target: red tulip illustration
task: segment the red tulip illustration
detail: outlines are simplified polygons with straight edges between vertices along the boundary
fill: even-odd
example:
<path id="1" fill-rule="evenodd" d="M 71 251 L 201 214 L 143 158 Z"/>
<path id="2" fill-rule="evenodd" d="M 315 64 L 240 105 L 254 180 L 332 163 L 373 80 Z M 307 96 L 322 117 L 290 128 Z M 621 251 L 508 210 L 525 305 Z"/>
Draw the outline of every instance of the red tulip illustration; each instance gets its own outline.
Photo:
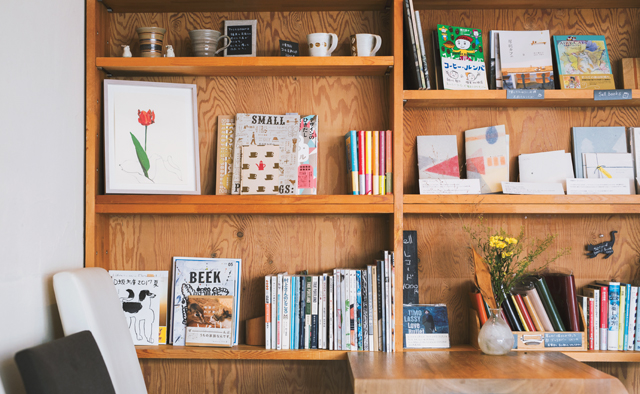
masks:
<path id="1" fill-rule="evenodd" d="M 148 110 L 147 112 L 138 110 L 138 121 L 141 125 L 145 126 L 145 132 L 144 149 L 136 137 L 130 132 L 136 152 L 138 158 L 145 176 L 149 179 L 148 172 L 150 165 L 148 157 L 146 150 L 147 136 L 147 127 L 150 125 L 155 123 L 155 115 L 154 111 Z"/>

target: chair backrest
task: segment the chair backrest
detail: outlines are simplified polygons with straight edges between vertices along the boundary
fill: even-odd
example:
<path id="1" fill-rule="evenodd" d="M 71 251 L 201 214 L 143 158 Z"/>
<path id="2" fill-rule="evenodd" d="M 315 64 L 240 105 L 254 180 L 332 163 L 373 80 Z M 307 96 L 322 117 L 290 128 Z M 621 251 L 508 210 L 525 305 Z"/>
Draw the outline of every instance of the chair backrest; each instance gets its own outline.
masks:
<path id="1" fill-rule="evenodd" d="M 15 360 L 21 375 L 27 394 L 116 394 L 104 361 L 94 338 L 90 331 L 83 331 L 72 335 L 18 352 L 15 356 Z"/>
<path id="2" fill-rule="evenodd" d="M 65 335 L 87 330 L 91 331 L 101 352 L 117 394 L 146 394 L 147 390 L 134 346 L 116 289 L 109 274 L 103 268 L 84 268 L 75 270 L 62 272 L 55 274 L 53 280 L 56 299 Z"/>

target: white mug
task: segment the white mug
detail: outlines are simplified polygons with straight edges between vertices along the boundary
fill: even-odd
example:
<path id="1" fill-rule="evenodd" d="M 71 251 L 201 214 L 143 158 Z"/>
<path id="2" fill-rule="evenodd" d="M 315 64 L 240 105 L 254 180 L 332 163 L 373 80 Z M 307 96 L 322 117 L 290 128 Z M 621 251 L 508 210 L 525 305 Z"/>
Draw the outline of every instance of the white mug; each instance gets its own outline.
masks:
<path id="1" fill-rule="evenodd" d="M 375 56 L 378 50 L 380 49 L 382 41 L 381 37 L 379 35 L 369 34 L 356 34 L 350 36 L 350 42 L 351 52 L 353 56 Z M 374 39 L 375 41 L 375 48 L 374 45 Z"/>
<path id="2" fill-rule="evenodd" d="M 338 38 L 336 34 L 330 33 L 315 33 L 307 35 L 307 40 L 309 48 L 309 52 L 310 56 L 331 56 L 331 53 L 336 49 L 338 42 Z M 331 43 L 329 46 L 329 41 Z"/>

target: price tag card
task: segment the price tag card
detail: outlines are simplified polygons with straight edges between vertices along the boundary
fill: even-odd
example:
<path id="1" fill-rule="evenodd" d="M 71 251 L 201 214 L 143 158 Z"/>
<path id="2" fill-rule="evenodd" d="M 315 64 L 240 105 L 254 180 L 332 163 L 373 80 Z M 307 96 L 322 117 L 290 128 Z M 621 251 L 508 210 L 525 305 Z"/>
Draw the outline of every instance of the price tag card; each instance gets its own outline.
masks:
<path id="1" fill-rule="evenodd" d="M 527 100 L 528 99 L 544 99 L 545 95 L 544 90 L 540 89 L 507 89 L 507 99 Z"/>
<path id="2" fill-rule="evenodd" d="M 294 42 L 282 40 L 280 40 L 280 56 L 287 57 L 295 57 L 300 55 L 299 50 L 299 44 Z"/>
<path id="3" fill-rule="evenodd" d="M 616 89 L 614 90 L 594 90 L 594 100 L 598 101 L 609 100 L 632 100 L 632 89 Z"/>
<path id="4" fill-rule="evenodd" d="M 480 179 L 419 179 L 420 194 L 425 195 L 452 194 L 454 195 L 459 194 L 481 194 Z"/>

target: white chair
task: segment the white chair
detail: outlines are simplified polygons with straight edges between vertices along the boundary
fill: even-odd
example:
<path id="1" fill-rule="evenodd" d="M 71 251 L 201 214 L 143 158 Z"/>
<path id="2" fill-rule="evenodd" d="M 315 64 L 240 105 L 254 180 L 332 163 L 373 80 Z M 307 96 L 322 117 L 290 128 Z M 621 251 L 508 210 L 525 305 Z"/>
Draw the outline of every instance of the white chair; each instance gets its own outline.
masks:
<path id="1" fill-rule="evenodd" d="M 117 292 L 109 274 L 103 268 L 84 268 L 55 274 L 53 279 L 55 295 L 65 335 L 69 335 L 86 330 L 91 331 L 102 354 L 114 387 L 117 394 L 147 394 L 145 383 L 133 343 Z"/>

